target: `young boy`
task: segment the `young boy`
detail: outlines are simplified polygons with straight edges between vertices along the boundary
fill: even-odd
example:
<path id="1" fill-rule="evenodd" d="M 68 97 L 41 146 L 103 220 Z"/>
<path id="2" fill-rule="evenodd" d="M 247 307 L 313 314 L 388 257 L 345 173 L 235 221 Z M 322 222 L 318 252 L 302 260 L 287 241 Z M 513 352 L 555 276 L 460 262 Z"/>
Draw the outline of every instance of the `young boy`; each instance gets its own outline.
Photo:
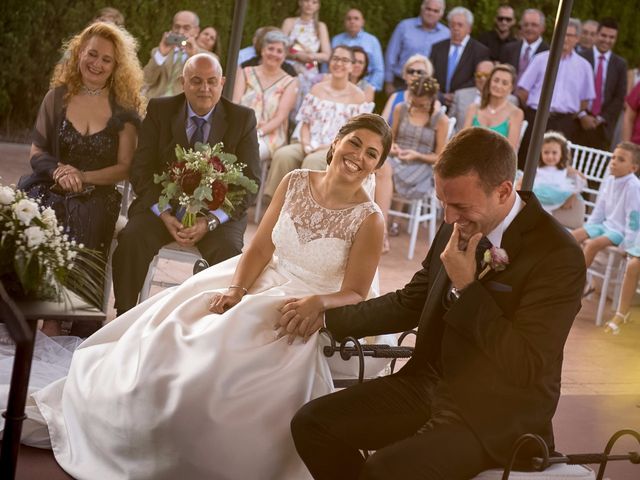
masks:
<path id="1" fill-rule="evenodd" d="M 630 142 L 624 141 L 619 144 L 614 151 L 609 167 L 611 175 L 602 183 L 595 207 L 588 220 L 583 227 L 573 230 L 572 233 L 578 242 L 585 242 L 583 248 L 586 265 L 590 266 L 597 252 L 611 245 L 622 246 L 633 243 L 640 227 L 640 181 L 636 174 L 640 166 L 640 147 Z"/>

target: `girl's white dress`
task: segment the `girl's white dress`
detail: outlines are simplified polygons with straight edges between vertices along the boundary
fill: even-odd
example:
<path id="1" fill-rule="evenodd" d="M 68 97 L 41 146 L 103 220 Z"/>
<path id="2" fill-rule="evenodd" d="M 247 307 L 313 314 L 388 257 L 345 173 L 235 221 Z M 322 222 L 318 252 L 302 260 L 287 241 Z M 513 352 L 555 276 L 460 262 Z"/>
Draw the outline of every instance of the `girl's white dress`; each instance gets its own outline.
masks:
<path id="1" fill-rule="evenodd" d="M 285 299 L 340 290 L 352 242 L 365 217 L 380 211 L 372 201 L 342 210 L 328 210 L 314 201 L 309 183 L 309 171 L 300 170 L 292 174 L 282 211 L 273 232 L 275 256 L 240 303 L 220 316 L 207 311 L 212 294 L 229 286 L 239 258 L 235 257 L 195 275 L 180 286 L 159 293 L 102 328 L 76 349 L 68 375 L 32 395 L 49 429 L 52 447 L 58 463 L 77 479 L 184 479 L 275 480 L 311 478 L 293 446 L 289 427 L 291 418 L 305 402 L 333 391 L 330 367 L 322 352 L 323 336 L 316 334 L 305 344 L 299 339 L 289 346 L 286 338 L 277 339 L 274 327 Z M 28 410 L 33 420 L 37 420 L 37 410 L 32 404 Z"/>

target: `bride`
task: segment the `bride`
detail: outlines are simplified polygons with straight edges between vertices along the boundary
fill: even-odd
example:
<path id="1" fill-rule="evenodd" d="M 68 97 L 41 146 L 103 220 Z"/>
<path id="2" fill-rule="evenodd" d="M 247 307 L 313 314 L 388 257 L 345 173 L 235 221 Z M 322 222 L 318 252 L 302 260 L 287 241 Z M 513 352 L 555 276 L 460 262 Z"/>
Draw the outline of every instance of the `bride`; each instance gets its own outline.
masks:
<path id="1" fill-rule="evenodd" d="M 391 144 L 391 133 L 385 121 L 377 115 L 365 114 L 354 117 L 340 129 L 327 155 L 327 172 L 294 170 L 281 182 L 247 252 L 195 275 L 179 287 L 163 291 L 113 321 L 85 341 L 75 352 L 68 375 L 33 394 L 37 409 L 48 429 L 52 448 L 59 465 L 77 479 L 298 479 L 311 478 L 295 450 L 288 427 L 295 410 L 311 399 L 332 392 L 332 379 L 317 330 L 323 325 L 323 311 L 366 299 L 379 259 L 383 236 L 383 216 L 364 190 L 363 181 L 384 162 Z M 303 338 L 293 336 L 294 330 L 305 332 Z"/>

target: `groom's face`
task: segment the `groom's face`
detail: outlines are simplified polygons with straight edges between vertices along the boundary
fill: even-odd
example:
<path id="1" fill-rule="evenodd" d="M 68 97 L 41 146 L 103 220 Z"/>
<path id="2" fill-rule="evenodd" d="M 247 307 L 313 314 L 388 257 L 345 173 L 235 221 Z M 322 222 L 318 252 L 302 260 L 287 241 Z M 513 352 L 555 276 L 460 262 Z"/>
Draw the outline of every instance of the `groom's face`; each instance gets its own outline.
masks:
<path id="1" fill-rule="evenodd" d="M 477 173 L 473 172 L 461 176 L 443 179 L 436 175 L 435 180 L 436 194 L 444 209 L 444 219 L 446 223 L 458 225 L 461 236 L 461 248 L 465 248 L 470 237 L 479 232 L 485 235 L 491 232 L 506 216 L 505 211 L 508 199 L 512 193 L 513 188 L 510 182 L 504 182 L 493 189 L 488 193 L 483 186 Z"/>

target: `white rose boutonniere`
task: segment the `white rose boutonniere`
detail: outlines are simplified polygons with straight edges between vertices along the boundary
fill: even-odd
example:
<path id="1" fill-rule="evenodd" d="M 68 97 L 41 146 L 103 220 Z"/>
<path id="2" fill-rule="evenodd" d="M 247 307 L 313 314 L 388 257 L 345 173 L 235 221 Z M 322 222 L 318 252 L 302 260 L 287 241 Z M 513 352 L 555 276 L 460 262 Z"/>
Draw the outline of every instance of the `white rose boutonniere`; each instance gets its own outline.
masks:
<path id="1" fill-rule="evenodd" d="M 484 268 L 477 278 L 482 279 L 489 271 L 493 270 L 497 272 L 505 270 L 509 263 L 509 259 L 506 250 L 495 246 L 493 246 L 485 251 L 483 256 L 482 263 Z"/>

